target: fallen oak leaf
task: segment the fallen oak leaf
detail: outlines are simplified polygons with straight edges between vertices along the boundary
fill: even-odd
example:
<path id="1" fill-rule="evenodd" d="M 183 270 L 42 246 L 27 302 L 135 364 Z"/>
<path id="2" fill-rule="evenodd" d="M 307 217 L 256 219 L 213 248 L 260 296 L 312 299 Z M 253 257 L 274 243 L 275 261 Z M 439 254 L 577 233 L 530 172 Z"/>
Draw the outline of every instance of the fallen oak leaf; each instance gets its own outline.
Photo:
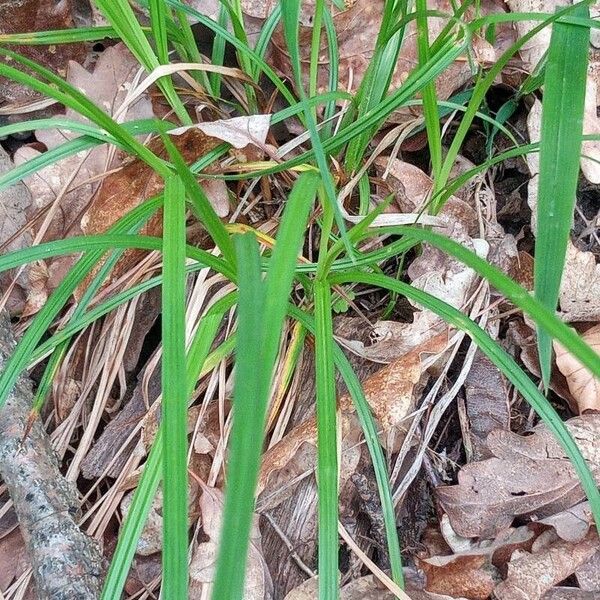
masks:
<path id="1" fill-rule="evenodd" d="M 192 555 L 190 566 L 190 582 L 189 593 L 191 598 L 200 598 L 212 585 L 214 578 L 222 526 L 222 519 L 224 500 L 222 491 L 216 488 L 210 487 L 199 481 L 202 493 L 199 503 L 202 519 L 202 528 L 208 540 L 197 545 Z M 250 542 L 243 596 L 245 600 L 270 600 L 273 596 L 273 583 L 262 552 L 260 532 L 256 518 L 250 534 Z"/>
<path id="2" fill-rule="evenodd" d="M 573 574 L 577 567 L 583 564 L 595 554 L 600 547 L 600 540 L 595 532 L 591 532 L 582 542 L 574 543 L 558 540 L 536 552 L 535 545 L 531 552 L 516 551 L 508 564 L 508 573 L 506 579 L 498 585 L 494 591 L 497 600 L 539 600 L 554 586 Z"/>
<path id="3" fill-rule="evenodd" d="M 382 368 L 363 383 L 365 397 L 382 431 L 381 437 L 385 446 L 393 433 L 397 444 L 399 430 L 408 414 L 414 409 L 416 390 L 425 372 L 422 355 L 427 354 L 440 355 L 447 347 L 448 333 L 438 335 Z M 296 480 L 313 471 L 316 465 L 316 451 L 317 429 L 316 418 L 312 417 L 291 430 L 284 438 L 264 454 L 257 490 L 259 510 L 265 510 L 281 503 L 289 493 L 283 494 Z M 344 394 L 338 401 L 339 418 L 342 442 L 342 460 L 340 478 L 343 482 L 353 473 L 361 455 L 354 452 L 361 431 L 350 394 Z"/>
<path id="4" fill-rule="evenodd" d="M 390 191 L 395 194 L 397 204 L 403 213 L 418 213 L 426 210 L 433 188 L 433 181 L 426 173 L 416 166 L 396 158 L 384 157 L 379 157 L 374 162 L 378 176 L 386 183 Z M 464 200 L 452 195 L 445 203 L 440 213 L 463 224 L 471 236 L 479 231 L 479 222 L 477 212 Z"/>
<path id="5" fill-rule="evenodd" d="M 206 135 L 210 137 L 219 139 L 232 145 L 234 148 L 241 149 L 250 144 L 261 146 L 265 145 L 270 125 L 271 114 L 258 114 L 198 123 L 193 125 L 174 129 L 169 132 L 170 135 L 180 135 L 194 128 L 200 130 Z"/>
<path id="6" fill-rule="evenodd" d="M 486 600 L 492 593 L 494 588 L 501 580 L 500 574 L 515 549 L 530 550 L 537 534 L 526 526 L 511 528 L 499 534 L 494 541 L 482 540 L 476 542 L 464 539 L 463 542 L 469 542 L 469 547 L 449 555 L 435 555 L 427 558 L 417 557 L 417 565 L 426 573 L 426 590 L 456 596 L 464 596 L 472 600 Z M 446 514 L 442 518 L 442 532 L 449 529 Z M 447 533 L 443 536 L 448 539 Z"/>
<path id="7" fill-rule="evenodd" d="M 553 344 L 556 354 L 556 364 L 561 373 L 565 376 L 569 390 L 577 403 L 580 415 L 587 412 L 600 412 L 600 380 L 592 374 L 558 342 L 554 340 Z M 600 351 L 600 325 L 596 325 L 583 333 L 581 337 L 596 352 Z"/>
<path id="8" fill-rule="evenodd" d="M 566 541 L 575 543 L 584 539 L 594 524 L 593 514 L 590 507 L 589 502 L 586 501 L 539 521 L 539 523 L 552 527 L 560 538 Z"/>
<path id="9" fill-rule="evenodd" d="M 164 186 L 163 178 L 141 159 L 133 159 L 121 169 L 105 178 L 94 201 L 82 220 L 81 227 L 85 235 L 94 235 L 103 233 L 118 220 L 144 201 L 161 193 Z M 208 136 L 196 128 L 192 128 L 180 135 L 173 137 L 173 141 L 186 163 L 190 164 L 220 145 L 219 139 Z M 215 210 L 220 217 L 226 216 L 229 211 L 227 189 L 224 181 L 220 181 L 220 185 L 211 181 L 207 188 Z M 108 283 L 115 281 L 136 264 L 146 253 L 142 251 L 128 250 L 123 255 L 112 270 Z M 162 213 L 159 212 L 152 216 L 141 230 L 141 235 L 162 236 Z M 160 158 L 167 158 L 167 153 L 160 138 L 155 138 L 146 146 Z M 77 290 L 75 297 L 79 298 L 101 266 L 99 264 Z M 225 188 L 224 194 L 220 188 Z"/>
<path id="10" fill-rule="evenodd" d="M 525 437 L 503 430 L 492 431 L 487 439 L 487 445 L 494 458 L 468 464 L 459 472 L 457 485 L 437 488 L 438 499 L 449 517 L 455 531 L 465 537 L 493 538 L 501 531 L 510 526 L 515 517 L 526 517 L 544 518 L 571 507 L 584 499 L 584 494 L 571 463 L 556 440 L 543 423 L 533 430 L 532 435 Z M 596 479 L 600 481 L 600 415 L 588 414 L 565 421 L 565 425 L 577 443 Z"/>

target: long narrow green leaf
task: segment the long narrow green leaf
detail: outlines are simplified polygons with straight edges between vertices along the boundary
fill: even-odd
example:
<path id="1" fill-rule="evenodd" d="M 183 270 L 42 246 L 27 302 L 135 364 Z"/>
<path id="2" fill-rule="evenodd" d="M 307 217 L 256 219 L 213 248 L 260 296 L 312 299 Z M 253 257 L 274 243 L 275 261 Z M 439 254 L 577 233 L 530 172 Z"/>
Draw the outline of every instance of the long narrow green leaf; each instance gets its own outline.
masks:
<path id="1" fill-rule="evenodd" d="M 567 24 L 557 20 L 553 25 L 545 77 L 541 130 L 539 183 L 537 205 L 537 230 L 535 251 L 534 280 L 535 296 L 550 310 L 556 309 L 568 241 L 573 217 L 580 160 L 590 32 L 589 27 Z M 550 378 L 552 355 L 552 339 L 543 328 L 538 328 L 538 349 L 543 382 L 548 387 Z M 589 17 L 589 10 L 584 2 L 574 8 L 572 16 Z"/>
<path id="2" fill-rule="evenodd" d="M 227 475 L 227 487 L 222 529 L 220 538 L 218 565 L 212 597 L 216 600 L 234 600 L 243 597 L 247 552 L 254 507 L 254 493 L 262 444 L 262 435 L 264 424 L 264 413 L 271 375 L 262 359 L 261 347 L 263 334 L 264 318 L 263 306 L 265 290 L 262 280 L 258 247 L 254 234 L 250 233 L 235 237 L 236 254 L 239 267 L 238 286 L 239 290 L 236 356 L 236 376 L 234 392 L 234 413 L 230 444 L 230 458 Z"/>
<path id="3" fill-rule="evenodd" d="M 185 259 L 186 233 L 184 188 L 179 178 L 174 175 L 165 181 L 163 220 L 164 237 L 163 250 L 162 325 L 163 356 L 162 361 L 162 411 L 164 460 L 163 465 L 163 547 L 162 555 L 163 571 L 162 595 L 166 598 L 183 598 L 187 596 L 188 576 L 188 491 L 187 468 L 187 391 L 185 353 L 185 306 L 186 292 Z"/>
<path id="4" fill-rule="evenodd" d="M 104 251 L 98 250 L 88 253 L 74 266 L 35 317 L 32 323 L 18 343 L 14 351 L 6 362 L 4 370 L 0 375 L 0 407 L 3 406 L 9 394 L 27 363 L 37 344 L 74 291 L 102 257 Z M 109 233 L 131 230 L 136 224 L 139 228 L 152 213 L 148 209 L 154 205 L 149 202 L 131 211 L 110 228 Z"/>
<path id="5" fill-rule="evenodd" d="M 250 288 L 243 302 L 251 304 L 243 309 L 250 315 L 242 314 L 242 297 L 239 304 L 237 369 L 234 393 L 235 402 L 234 410 L 246 415 L 246 419 L 233 416 L 234 420 L 220 548 L 213 596 L 215 600 L 237 600 L 242 597 L 251 521 L 254 508 L 254 496 L 258 475 L 268 394 L 286 312 L 298 254 L 308 218 L 320 179 L 315 173 L 307 172 L 297 180 L 290 194 L 279 230 L 275 246 L 262 293 L 246 269 L 260 271 L 260 261 L 252 259 L 253 241 L 242 235 L 239 250 L 245 259 L 237 268 L 241 294 L 243 285 Z M 246 318 L 260 330 L 240 329 Z M 246 277 L 245 284 L 240 283 Z"/>
<path id="6" fill-rule="evenodd" d="M 378 427 L 372 414 L 360 382 L 347 358 L 338 344 L 334 344 L 334 352 L 333 356 L 336 367 L 340 373 L 347 387 L 355 407 L 372 461 L 381 502 L 393 580 L 400 585 L 403 586 L 403 578 L 399 539 L 396 524 L 396 515 L 390 487 L 386 461 L 380 443 Z M 309 315 L 291 304 L 289 310 L 291 316 L 315 334 L 316 330 L 314 322 Z"/>
<path id="7" fill-rule="evenodd" d="M 339 549 L 337 528 L 338 516 L 338 482 L 337 435 L 336 417 L 337 413 L 334 364 L 333 359 L 333 336 L 331 292 L 329 282 L 317 280 L 314 286 L 315 308 L 315 363 L 316 379 L 318 460 L 317 465 L 318 507 L 319 528 L 318 535 L 318 557 L 319 597 L 334 600 L 339 597 L 338 555 Z"/>
<path id="8" fill-rule="evenodd" d="M 54 98 L 87 118 L 109 133 L 131 152 L 137 155 L 159 173 L 166 176 L 170 173 L 167 165 L 146 147 L 137 140 L 130 132 L 115 121 L 105 112 L 91 101 L 79 90 L 49 70 L 35 62 L 19 54 L 0 47 L 0 55 L 23 66 L 35 73 L 46 81 L 42 81 L 7 64 L 0 64 L 0 74 L 12 80 L 23 84 L 49 97 Z"/>
<path id="9" fill-rule="evenodd" d="M 160 482 L 163 453 L 163 428 L 162 423 L 159 428 L 131 503 L 129 511 L 121 529 L 117 544 L 104 585 L 101 600 L 113 600 L 121 597 L 128 573 L 137 547 L 137 543 L 142 531 Z M 229 294 L 214 304 L 202 319 L 192 342 L 187 359 L 187 397 L 191 395 L 199 375 L 208 368 L 212 368 L 222 357 L 209 366 L 209 352 L 225 312 L 229 310 L 235 298 L 235 294 Z M 227 340 L 222 347 L 228 344 Z"/>
<path id="10" fill-rule="evenodd" d="M 0 272 L 26 264 L 36 260 L 40 260 L 62 255 L 95 250 L 104 251 L 119 248 L 125 248 L 149 250 L 162 250 L 162 238 L 125 234 L 108 234 L 91 236 L 82 236 L 49 242 L 0 256 Z M 234 272 L 229 265 L 219 258 L 201 249 L 191 246 L 186 246 L 186 256 L 196 260 L 231 279 L 234 279 Z M 153 208 L 160 203 L 149 205 Z"/>
<path id="11" fill-rule="evenodd" d="M 162 135 L 162 139 L 178 174 L 185 187 L 186 193 L 191 202 L 193 209 L 216 244 L 225 258 L 231 265 L 235 265 L 235 257 L 232 244 L 228 233 L 215 211 L 203 190 L 196 180 L 190 169 L 186 164 L 181 154 L 167 135 Z"/>
<path id="12" fill-rule="evenodd" d="M 547 308 L 531 295 L 522 287 L 507 276 L 501 271 L 478 256 L 472 251 L 446 237 L 428 230 L 411 227 L 399 226 L 389 229 L 404 235 L 408 238 L 422 242 L 426 242 L 440 249 L 473 269 L 518 307 L 535 320 L 536 324 L 561 343 L 586 367 L 595 375 L 600 377 L 600 362 L 598 354 L 589 346 L 585 343 L 577 333 L 556 317 L 555 312 Z"/>

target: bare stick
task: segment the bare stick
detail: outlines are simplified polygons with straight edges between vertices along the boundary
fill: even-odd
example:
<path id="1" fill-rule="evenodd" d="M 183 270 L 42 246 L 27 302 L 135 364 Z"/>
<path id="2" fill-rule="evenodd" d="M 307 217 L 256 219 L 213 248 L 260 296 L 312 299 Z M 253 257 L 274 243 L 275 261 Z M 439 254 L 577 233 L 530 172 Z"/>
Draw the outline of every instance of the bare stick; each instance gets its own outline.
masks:
<path id="1" fill-rule="evenodd" d="M 79 505 L 76 488 L 63 477 L 48 437 L 39 420 L 34 423 L 27 437 L 23 438 L 32 401 L 31 380 L 22 376 L 0 411 L 0 472 L 12 498 L 31 562 L 37 589 L 37 598 L 44 600 L 91 600 L 99 597 L 102 583 L 102 556 L 97 543 L 82 532 L 76 522 Z M 14 334 L 6 312 L 0 310 L 0 373 L 15 346 Z"/>

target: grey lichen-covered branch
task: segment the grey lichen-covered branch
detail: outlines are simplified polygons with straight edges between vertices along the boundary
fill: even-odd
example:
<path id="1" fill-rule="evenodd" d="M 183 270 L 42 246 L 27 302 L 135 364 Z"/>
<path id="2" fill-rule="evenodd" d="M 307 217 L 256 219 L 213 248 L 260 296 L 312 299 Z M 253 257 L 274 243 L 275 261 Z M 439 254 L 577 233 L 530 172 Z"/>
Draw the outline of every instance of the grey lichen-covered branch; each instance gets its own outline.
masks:
<path id="1" fill-rule="evenodd" d="M 102 556 L 97 543 L 82 532 L 76 522 L 79 505 L 76 488 L 66 481 L 60 472 L 58 463 L 48 437 L 39 421 L 34 424 L 27 437 L 23 439 L 32 400 L 31 380 L 23 375 L 19 380 L 0 413 L 0 472 L 12 498 L 31 562 L 39 599 L 63 600 L 89 600 L 99 598 L 102 581 Z M 15 339 L 7 312 L 0 310 L 0 372 L 4 369 L 7 358 L 14 349 Z"/>

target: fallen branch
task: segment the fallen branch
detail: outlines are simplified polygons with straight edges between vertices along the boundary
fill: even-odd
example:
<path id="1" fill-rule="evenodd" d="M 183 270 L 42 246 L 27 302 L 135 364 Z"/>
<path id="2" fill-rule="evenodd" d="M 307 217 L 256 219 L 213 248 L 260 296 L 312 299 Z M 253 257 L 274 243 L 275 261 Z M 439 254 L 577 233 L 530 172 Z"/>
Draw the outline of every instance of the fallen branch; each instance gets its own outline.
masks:
<path id="1" fill-rule="evenodd" d="M 7 486 L 15 508 L 32 567 L 37 589 L 37 598 L 56 600 L 85 600 L 99 598 L 102 580 L 102 557 L 98 544 L 80 530 L 76 521 L 79 506 L 76 489 L 60 473 L 58 463 L 48 437 L 39 420 L 34 423 L 27 437 L 23 440 L 32 400 L 31 382 L 27 377 L 21 377 L 0 413 L 0 474 Z M 6 311 L 0 311 L 0 372 L 15 346 L 14 334 Z"/>

